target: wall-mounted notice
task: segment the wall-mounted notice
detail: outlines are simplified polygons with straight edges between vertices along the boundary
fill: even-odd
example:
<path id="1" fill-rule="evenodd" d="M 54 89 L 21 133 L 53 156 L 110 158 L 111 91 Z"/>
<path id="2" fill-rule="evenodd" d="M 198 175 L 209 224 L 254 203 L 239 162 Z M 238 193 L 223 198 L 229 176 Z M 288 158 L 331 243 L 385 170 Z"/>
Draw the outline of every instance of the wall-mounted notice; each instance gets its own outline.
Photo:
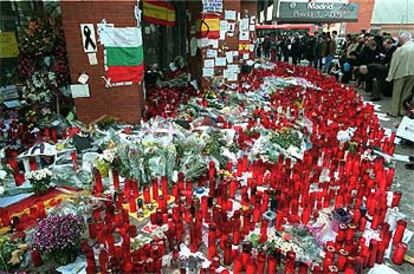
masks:
<path id="1" fill-rule="evenodd" d="M 216 12 L 221 13 L 223 10 L 223 1 L 221 0 L 202 0 L 203 10 L 203 12 Z"/>

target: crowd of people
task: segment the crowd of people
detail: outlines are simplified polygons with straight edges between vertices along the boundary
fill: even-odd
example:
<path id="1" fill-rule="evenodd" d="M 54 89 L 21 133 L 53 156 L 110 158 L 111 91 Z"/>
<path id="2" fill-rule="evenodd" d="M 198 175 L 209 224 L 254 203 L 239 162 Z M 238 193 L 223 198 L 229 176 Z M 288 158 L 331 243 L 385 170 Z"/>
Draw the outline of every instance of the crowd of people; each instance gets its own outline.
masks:
<path id="1" fill-rule="evenodd" d="M 392 97 L 392 101 L 388 111 L 389 116 L 400 116 L 405 115 L 414 116 L 414 101 L 413 97 L 414 85 L 414 45 L 411 34 L 407 32 L 401 33 L 397 38 L 388 33 L 373 35 L 362 29 L 359 34 L 348 34 L 343 38 L 338 38 L 337 31 L 299 35 L 299 33 L 272 35 L 267 35 L 256 44 L 256 55 L 275 61 L 281 61 L 290 62 L 295 65 L 304 65 L 313 66 L 325 73 L 333 75 L 342 83 L 348 84 L 352 81 L 358 87 L 371 94 L 369 100 L 376 101 L 381 100 L 382 96 Z"/>

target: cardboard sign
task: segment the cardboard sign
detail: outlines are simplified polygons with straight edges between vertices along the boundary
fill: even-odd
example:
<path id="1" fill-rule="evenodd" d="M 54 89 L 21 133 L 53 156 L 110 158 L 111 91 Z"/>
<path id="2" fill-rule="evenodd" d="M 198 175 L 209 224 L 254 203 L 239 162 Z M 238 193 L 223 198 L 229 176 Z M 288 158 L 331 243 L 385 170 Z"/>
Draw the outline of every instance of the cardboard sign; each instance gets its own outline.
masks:
<path id="1" fill-rule="evenodd" d="M 396 135 L 397 136 L 404 139 L 414 142 L 414 119 L 411 119 L 405 116 L 401 122 L 397 130 Z"/>
<path id="2" fill-rule="evenodd" d="M 82 37 L 82 42 L 83 48 L 85 53 L 88 53 L 97 52 L 97 46 L 96 42 L 95 29 L 93 24 L 80 24 L 80 28 Z"/>

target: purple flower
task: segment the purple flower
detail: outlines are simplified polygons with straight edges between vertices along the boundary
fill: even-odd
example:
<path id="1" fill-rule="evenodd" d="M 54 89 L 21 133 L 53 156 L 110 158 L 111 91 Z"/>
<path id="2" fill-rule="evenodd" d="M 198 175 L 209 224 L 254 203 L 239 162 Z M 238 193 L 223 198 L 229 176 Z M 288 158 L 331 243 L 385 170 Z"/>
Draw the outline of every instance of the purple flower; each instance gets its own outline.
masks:
<path id="1" fill-rule="evenodd" d="M 34 244 L 42 251 L 49 253 L 55 250 L 62 250 L 76 246 L 79 242 L 80 235 L 84 229 L 85 225 L 83 219 L 79 216 L 73 214 L 65 215 L 64 216 L 52 215 L 40 221 L 36 230 L 34 234 Z"/>

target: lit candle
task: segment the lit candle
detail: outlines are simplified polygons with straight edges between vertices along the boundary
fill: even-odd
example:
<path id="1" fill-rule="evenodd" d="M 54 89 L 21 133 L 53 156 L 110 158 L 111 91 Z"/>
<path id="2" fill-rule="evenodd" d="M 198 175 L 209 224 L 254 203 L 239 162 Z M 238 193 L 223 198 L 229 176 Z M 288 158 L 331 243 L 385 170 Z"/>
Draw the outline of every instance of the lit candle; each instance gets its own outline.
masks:
<path id="1" fill-rule="evenodd" d="M 399 220 L 397 223 L 397 227 L 396 227 L 393 240 L 393 244 L 395 245 L 401 242 L 407 225 L 407 222 L 403 220 Z"/>
<path id="2" fill-rule="evenodd" d="M 393 249 L 392 262 L 397 265 L 401 265 L 403 263 L 405 254 L 407 250 L 408 247 L 407 244 L 401 242 L 393 245 Z"/>

